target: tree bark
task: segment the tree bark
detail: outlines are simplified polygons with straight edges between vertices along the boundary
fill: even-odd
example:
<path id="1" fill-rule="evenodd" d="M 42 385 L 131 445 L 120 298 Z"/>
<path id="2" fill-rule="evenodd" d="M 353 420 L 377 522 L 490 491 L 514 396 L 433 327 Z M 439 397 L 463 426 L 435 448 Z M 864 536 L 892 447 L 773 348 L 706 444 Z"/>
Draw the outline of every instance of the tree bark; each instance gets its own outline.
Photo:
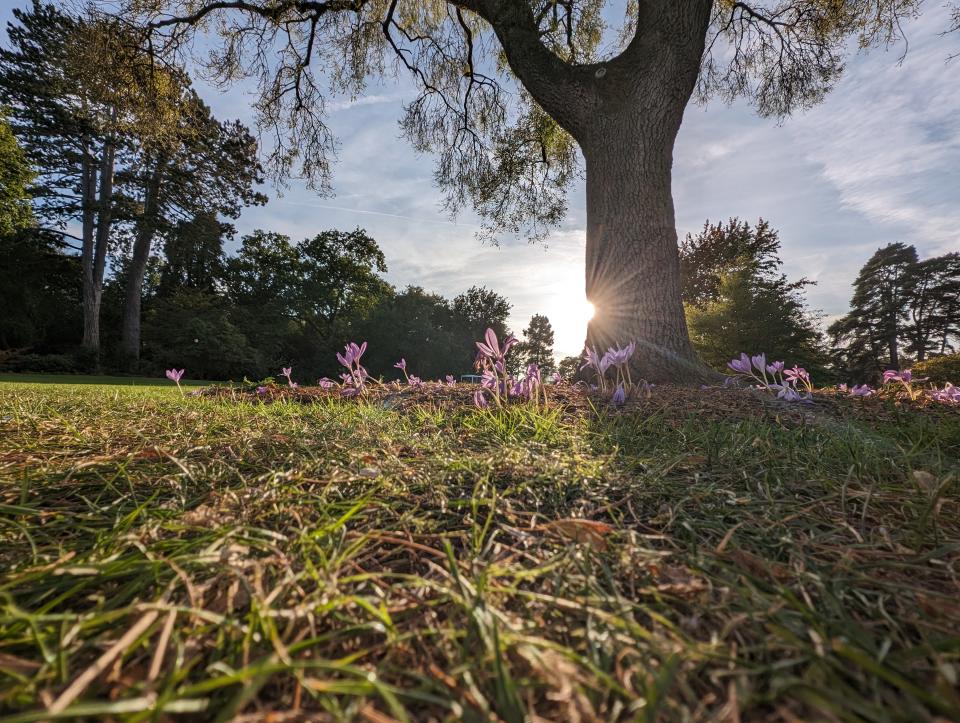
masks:
<path id="1" fill-rule="evenodd" d="M 131 261 L 128 271 L 123 313 L 121 341 L 121 353 L 124 363 L 129 364 L 139 361 L 140 351 L 142 291 L 145 273 L 156 228 L 157 215 L 160 187 L 165 161 L 160 158 L 148 179 L 144 192 L 144 211 L 138 223 Z"/>
<path id="2" fill-rule="evenodd" d="M 587 344 L 602 352 L 612 345 L 638 344 L 633 365 L 634 374 L 653 382 L 698 382 L 711 376 L 691 347 L 681 297 L 678 248 L 671 184 L 672 149 L 676 131 L 670 122 L 662 123 L 630 115 L 621 123 L 605 124 L 595 143 L 585 144 L 587 212 L 586 251 L 586 295 L 597 311 L 587 331 Z"/>
<path id="3" fill-rule="evenodd" d="M 81 183 L 82 246 L 81 251 L 83 328 L 82 345 L 84 349 L 95 355 L 99 353 L 99 318 L 94 269 L 97 170 L 91 153 L 89 141 L 85 141 L 82 160 Z"/>

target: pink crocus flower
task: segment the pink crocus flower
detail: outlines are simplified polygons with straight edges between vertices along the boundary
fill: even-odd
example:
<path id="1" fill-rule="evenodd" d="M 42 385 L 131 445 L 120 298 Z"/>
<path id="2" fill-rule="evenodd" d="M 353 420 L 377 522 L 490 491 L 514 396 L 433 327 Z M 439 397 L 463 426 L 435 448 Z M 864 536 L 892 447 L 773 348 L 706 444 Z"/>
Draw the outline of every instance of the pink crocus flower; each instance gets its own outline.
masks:
<path id="1" fill-rule="evenodd" d="M 185 369 L 175 370 L 177 369 L 170 369 L 165 371 L 166 378 L 170 380 L 175 382 L 177 386 L 182 395 L 183 391 L 180 382 L 185 372 Z"/>

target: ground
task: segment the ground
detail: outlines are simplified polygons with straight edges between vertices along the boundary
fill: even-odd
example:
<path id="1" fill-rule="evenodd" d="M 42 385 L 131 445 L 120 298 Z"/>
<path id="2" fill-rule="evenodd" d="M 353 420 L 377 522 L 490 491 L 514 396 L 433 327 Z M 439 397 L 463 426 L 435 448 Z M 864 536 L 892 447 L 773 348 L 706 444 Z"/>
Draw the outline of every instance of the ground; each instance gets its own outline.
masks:
<path id="1" fill-rule="evenodd" d="M 941 721 L 960 719 L 960 493 L 960 410 L 900 401 L 818 395 L 814 405 L 785 405 L 745 391 L 658 388 L 622 411 L 572 392 L 551 390 L 551 406 L 484 412 L 468 405 L 469 389 L 382 393 L 360 403 L 311 392 L 257 394 L 233 391 L 191 397 L 169 387 L 38 384 L 0 381 L 0 711 L 21 722 L 88 716 L 97 719 L 444 721 L 768 720 Z"/>

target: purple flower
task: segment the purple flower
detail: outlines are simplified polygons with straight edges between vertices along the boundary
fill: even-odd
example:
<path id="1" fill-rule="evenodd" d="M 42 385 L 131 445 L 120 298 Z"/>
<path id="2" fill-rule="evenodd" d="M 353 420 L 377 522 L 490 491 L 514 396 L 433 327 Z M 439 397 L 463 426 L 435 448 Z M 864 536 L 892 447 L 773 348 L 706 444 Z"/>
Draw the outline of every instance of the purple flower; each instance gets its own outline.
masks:
<path id="1" fill-rule="evenodd" d="M 350 341 L 345 347 L 345 351 L 343 355 L 337 353 L 337 358 L 340 363 L 348 369 L 352 369 L 354 363 L 358 363 L 363 354 L 367 348 L 367 342 L 364 342 L 360 345 Z"/>
<path id="2" fill-rule="evenodd" d="M 776 361 L 766 366 L 766 370 L 769 374 L 773 375 L 783 371 L 785 365 L 783 361 Z"/>
<path id="3" fill-rule="evenodd" d="M 791 369 L 785 371 L 784 374 L 787 379 L 791 381 L 795 381 L 800 380 L 805 381 L 809 381 L 809 373 L 803 368 L 802 368 L 796 366 Z"/>
<path id="4" fill-rule="evenodd" d="M 892 381 L 901 381 L 901 377 L 899 372 L 895 370 L 888 370 L 883 373 L 883 382 L 884 384 L 888 383 Z"/>
<path id="5" fill-rule="evenodd" d="M 762 353 L 751 357 L 752 366 L 762 373 L 766 366 L 766 360 L 765 353 Z"/>
<path id="6" fill-rule="evenodd" d="M 325 377 L 320 379 L 319 379 L 317 383 L 320 388 L 324 390 L 328 390 L 336 384 L 333 381 Z"/>
<path id="7" fill-rule="evenodd" d="M 542 384 L 541 375 L 538 365 L 536 363 L 532 363 L 528 366 L 527 373 L 527 379 L 536 383 L 537 385 Z"/>
<path id="8" fill-rule="evenodd" d="M 635 351 L 636 346 L 636 342 L 631 342 L 624 347 L 612 346 L 608 349 L 601 362 L 607 361 L 606 369 L 611 365 L 621 366 L 627 364 Z"/>
<path id="9" fill-rule="evenodd" d="M 554 372 L 551 376 L 553 382 L 558 385 L 562 383 L 563 379 L 562 375 L 558 372 Z"/>
<path id="10" fill-rule="evenodd" d="M 485 333 L 485 338 L 484 342 L 475 342 L 481 354 L 491 360 L 504 359 L 511 347 L 519 342 L 512 334 L 508 335 L 503 344 L 502 350 L 495 332 L 492 328 L 488 328 Z"/>
<path id="11" fill-rule="evenodd" d="M 751 363 L 750 359 L 746 353 L 741 353 L 739 360 L 735 359 L 728 362 L 728 367 L 732 369 L 733 371 L 744 374 L 751 374 Z"/>
<path id="12" fill-rule="evenodd" d="M 792 386 L 788 384 L 779 385 L 773 384 L 769 386 L 769 389 L 777 391 L 777 398 L 791 402 L 798 401 L 802 398 L 799 392 Z"/>
<path id="13" fill-rule="evenodd" d="M 176 383 L 177 387 L 183 397 L 183 390 L 181 386 L 180 381 L 184 374 L 185 373 L 185 369 L 176 370 L 176 369 L 165 370 L 165 374 L 168 379 Z"/>
<path id="14" fill-rule="evenodd" d="M 447 386 L 452 386 L 456 385 L 456 381 L 454 377 L 450 374 L 446 375 L 445 379 Z"/>
<path id="15" fill-rule="evenodd" d="M 495 373 L 489 369 L 485 369 L 481 377 L 481 386 L 486 389 L 495 390 L 497 386 L 497 378 Z"/>
<path id="16" fill-rule="evenodd" d="M 401 358 L 401 360 L 393 365 L 394 367 L 404 371 L 406 370 L 407 364 L 404 358 Z"/>
<path id="17" fill-rule="evenodd" d="M 942 390 L 933 389 L 929 393 L 930 397 L 935 401 L 942 402 L 960 403 L 960 388 L 948 382 Z"/>
<path id="18" fill-rule="evenodd" d="M 259 386 L 256 388 L 256 392 L 259 396 L 268 392 L 268 387 L 264 386 Z"/>
<path id="19" fill-rule="evenodd" d="M 289 378 L 292 372 L 292 367 L 285 367 L 283 368 L 282 369 L 282 375 L 288 378 Z"/>
<path id="20" fill-rule="evenodd" d="M 842 383 L 838 385 L 838 391 L 843 392 L 848 392 L 848 386 L 846 383 Z"/>
<path id="21" fill-rule="evenodd" d="M 584 354 L 586 360 L 580 369 L 581 371 L 591 366 L 598 370 L 600 359 L 595 348 L 585 347 Z"/>
<path id="22" fill-rule="evenodd" d="M 870 396 L 874 394 L 874 390 L 868 385 L 864 384 L 865 385 L 857 385 L 853 386 L 850 390 L 850 396 L 857 397 L 865 397 Z"/>
<path id="23" fill-rule="evenodd" d="M 613 394 L 611 401 L 616 406 L 621 406 L 625 403 L 626 395 L 622 382 L 617 387 Z"/>
<path id="24" fill-rule="evenodd" d="M 484 409 L 488 407 L 488 403 L 482 391 L 476 390 L 473 397 L 474 403 L 478 408 Z"/>
<path id="25" fill-rule="evenodd" d="M 407 379 L 409 386 L 416 388 L 420 388 L 424 386 L 422 380 L 418 376 L 410 375 Z"/>

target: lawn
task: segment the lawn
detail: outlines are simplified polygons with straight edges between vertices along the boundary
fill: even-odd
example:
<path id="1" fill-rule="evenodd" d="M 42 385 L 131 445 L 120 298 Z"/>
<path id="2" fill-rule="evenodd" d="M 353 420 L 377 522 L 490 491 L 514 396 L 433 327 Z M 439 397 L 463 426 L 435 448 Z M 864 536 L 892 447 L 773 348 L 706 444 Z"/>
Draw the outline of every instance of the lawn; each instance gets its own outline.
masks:
<path id="1" fill-rule="evenodd" d="M 406 393 L 357 402 L 330 398 L 180 397 L 175 388 L 0 383 L 0 571 L 0 710 L 18 722 L 87 717 L 105 719 L 439 721 L 773 720 L 926 721 L 960 719 L 960 489 L 960 411 L 822 394 L 812 406 L 766 401 L 746 391 L 655 388 L 650 397 L 621 411 L 556 392 L 550 407 L 483 411 L 457 402 L 456 394 Z"/>
<path id="2" fill-rule="evenodd" d="M 71 385 L 81 384 L 86 385 L 93 385 L 155 387 L 175 387 L 174 383 L 162 377 L 115 376 L 99 375 L 49 374 L 0 373 L 0 382 L 19 383 Z M 181 386 L 201 386 L 210 383 L 206 381 L 182 379 Z"/>

